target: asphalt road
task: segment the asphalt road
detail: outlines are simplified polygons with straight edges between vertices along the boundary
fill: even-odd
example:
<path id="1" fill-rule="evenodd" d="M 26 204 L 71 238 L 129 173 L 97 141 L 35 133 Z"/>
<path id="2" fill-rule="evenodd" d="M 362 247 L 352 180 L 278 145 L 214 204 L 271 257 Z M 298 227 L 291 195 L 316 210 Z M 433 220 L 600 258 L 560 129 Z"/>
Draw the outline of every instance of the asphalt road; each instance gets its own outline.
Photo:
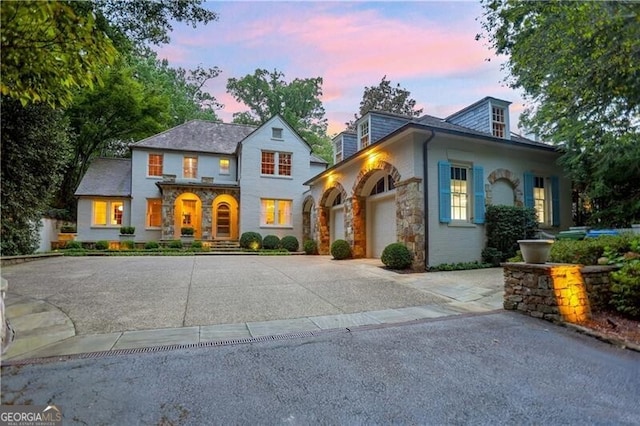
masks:
<path id="1" fill-rule="evenodd" d="M 450 318 L 409 325 L 326 333 L 315 337 L 216 347 L 184 349 L 2 368 L 2 404 L 55 404 L 62 409 L 64 424 L 119 425 L 150 424 L 391 424 L 608 424 L 640 424 L 640 354 L 614 347 L 564 328 L 514 313 L 502 313 Z"/>

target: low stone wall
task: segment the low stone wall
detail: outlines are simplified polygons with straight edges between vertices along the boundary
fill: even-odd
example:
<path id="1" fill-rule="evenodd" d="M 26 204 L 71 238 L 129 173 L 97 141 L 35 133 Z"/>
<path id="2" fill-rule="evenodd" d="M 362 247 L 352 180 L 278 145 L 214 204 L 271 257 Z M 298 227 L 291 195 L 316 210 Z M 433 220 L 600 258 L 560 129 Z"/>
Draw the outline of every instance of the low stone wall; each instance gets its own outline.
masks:
<path id="1" fill-rule="evenodd" d="M 580 265 L 562 264 L 545 264 L 503 263 L 505 281 L 504 308 L 508 310 L 518 310 L 531 316 L 552 321 L 562 321 L 574 323 L 580 322 L 590 318 L 591 310 L 598 310 L 606 306 L 610 292 L 610 283 L 609 274 L 616 268 L 609 266 L 592 266 L 584 267 Z"/>

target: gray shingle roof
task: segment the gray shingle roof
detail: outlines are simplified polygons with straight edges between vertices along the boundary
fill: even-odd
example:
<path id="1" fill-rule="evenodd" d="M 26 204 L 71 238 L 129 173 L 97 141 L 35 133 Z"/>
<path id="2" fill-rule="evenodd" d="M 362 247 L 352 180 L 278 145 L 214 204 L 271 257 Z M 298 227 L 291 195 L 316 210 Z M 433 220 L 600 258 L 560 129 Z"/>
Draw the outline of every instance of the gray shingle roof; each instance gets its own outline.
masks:
<path id="1" fill-rule="evenodd" d="M 328 164 L 328 162 L 312 153 L 310 155 L 310 162 L 313 163 Z"/>
<path id="2" fill-rule="evenodd" d="M 80 183 L 75 193 L 76 196 L 110 196 L 129 197 L 131 194 L 131 159 L 109 158 L 97 158 L 92 162 Z"/>
<path id="3" fill-rule="evenodd" d="M 192 120 L 183 124 L 130 145 L 131 148 L 144 148 L 168 150 L 210 153 L 231 154 L 235 153 L 238 143 L 256 130 L 255 126 L 244 125 L 196 120 Z"/>

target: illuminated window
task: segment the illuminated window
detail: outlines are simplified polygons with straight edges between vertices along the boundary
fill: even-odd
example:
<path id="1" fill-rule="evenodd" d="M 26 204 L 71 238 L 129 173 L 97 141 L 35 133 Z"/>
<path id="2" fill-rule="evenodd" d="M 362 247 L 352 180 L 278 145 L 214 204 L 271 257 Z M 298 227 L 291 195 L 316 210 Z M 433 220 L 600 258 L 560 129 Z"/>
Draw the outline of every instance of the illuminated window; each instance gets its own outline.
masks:
<path id="1" fill-rule="evenodd" d="M 363 122 L 359 125 L 359 132 L 360 142 L 361 148 L 364 148 L 368 146 L 370 142 L 369 124 L 368 120 Z"/>
<path id="2" fill-rule="evenodd" d="M 124 203 L 120 201 L 94 201 L 93 204 L 92 226 L 122 226 L 123 210 Z"/>
<path id="3" fill-rule="evenodd" d="M 289 153 L 278 153 L 279 162 L 278 173 L 279 175 L 284 176 L 291 176 L 291 159 L 292 155 Z"/>
<path id="4" fill-rule="evenodd" d="M 467 174 L 468 176 L 468 169 L 463 167 L 455 167 L 451 167 L 451 220 L 467 220 L 468 216 L 468 192 L 469 194 Z"/>
<path id="5" fill-rule="evenodd" d="M 198 158 L 196 157 L 184 157 L 183 162 L 183 178 L 197 178 L 197 174 Z"/>
<path id="6" fill-rule="evenodd" d="M 148 154 L 148 176 L 162 176 L 163 172 L 163 154 Z"/>
<path id="7" fill-rule="evenodd" d="M 195 220 L 197 205 L 197 200 L 182 200 L 182 226 L 191 226 L 195 225 Z"/>
<path id="8" fill-rule="evenodd" d="M 283 139 L 283 129 L 281 128 L 272 128 L 272 138 L 275 139 Z"/>
<path id="9" fill-rule="evenodd" d="M 162 203 L 161 199 L 147 199 L 147 227 L 152 228 L 161 227 L 162 217 Z"/>
<path id="10" fill-rule="evenodd" d="M 230 173 L 229 171 L 230 165 L 230 160 L 228 159 L 220 159 L 219 165 L 220 169 L 220 174 L 222 174 L 226 175 Z"/>
<path id="11" fill-rule="evenodd" d="M 492 130 L 493 136 L 501 138 L 505 138 L 505 112 L 504 108 L 493 106 L 492 109 Z"/>
<path id="12" fill-rule="evenodd" d="M 292 170 L 292 154 L 290 153 L 276 152 L 262 151 L 261 162 L 261 174 L 265 175 L 286 176 L 291 176 Z M 275 168 L 277 163 L 277 169 Z"/>
<path id="13" fill-rule="evenodd" d="M 268 152 L 262 151 L 261 174 L 273 175 L 275 172 L 275 152 Z"/>
<path id="14" fill-rule="evenodd" d="M 291 226 L 291 210 L 292 200 L 262 199 L 261 202 L 261 226 Z"/>
<path id="15" fill-rule="evenodd" d="M 546 217 L 547 202 L 545 186 L 545 181 L 543 177 L 535 176 L 534 179 L 534 186 L 533 190 L 534 206 L 537 214 L 538 222 L 542 223 L 546 223 Z"/>

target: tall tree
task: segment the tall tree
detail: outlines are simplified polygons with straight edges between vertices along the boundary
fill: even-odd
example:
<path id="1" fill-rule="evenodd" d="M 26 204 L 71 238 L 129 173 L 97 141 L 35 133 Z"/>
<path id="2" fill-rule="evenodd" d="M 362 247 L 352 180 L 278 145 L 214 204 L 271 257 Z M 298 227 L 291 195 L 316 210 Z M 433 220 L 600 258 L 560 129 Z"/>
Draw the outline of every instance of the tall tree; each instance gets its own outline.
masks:
<path id="1" fill-rule="evenodd" d="M 331 152 L 330 141 L 326 134 L 327 124 L 324 108 L 321 101 L 323 81 L 321 77 L 301 79 L 297 78 L 288 83 L 284 79 L 284 74 L 277 70 L 270 72 L 265 69 L 258 69 L 253 73 L 238 79 L 234 78 L 229 79 L 227 85 L 227 91 L 238 101 L 249 107 L 249 111 L 234 114 L 234 123 L 260 125 L 277 114 L 281 114 L 293 128 L 304 138 L 309 142 L 315 152 L 326 160 L 330 162 Z"/>
<path id="2" fill-rule="evenodd" d="M 590 224 L 622 227 L 640 219 L 640 89 L 640 4 L 633 2 L 522 2 L 507 0 L 486 0 L 483 5 L 483 34 L 476 38 L 485 38 L 496 52 L 508 57 L 505 67 L 509 74 L 505 81 L 512 87 L 523 89 L 530 106 L 522 116 L 522 125 L 546 139 L 561 146 L 565 152 L 562 161 L 591 210 Z"/>
<path id="3" fill-rule="evenodd" d="M 39 104 L 23 106 L 19 101 L 3 96 L 0 101 L 2 111 L 1 130 L 2 134 L 1 155 L 1 191 L 2 195 L 1 212 L 2 213 L 0 251 L 3 256 L 32 253 L 38 246 L 37 231 L 40 225 L 40 219 L 47 208 L 61 177 L 62 170 L 70 151 L 66 121 L 61 113 L 44 104 Z"/>
<path id="4" fill-rule="evenodd" d="M 411 117 L 422 115 L 423 109 L 416 109 L 416 101 L 410 97 L 410 91 L 401 87 L 399 83 L 393 86 L 385 74 L 378 86 L 365 87 L 362 99 L 360 103 L 359 114 L 354 114 L 354 120 L 345 123 L 349 129 L 353 130 L 355 125 L 355 120 L 372 110 L 383 111 Z"/>

